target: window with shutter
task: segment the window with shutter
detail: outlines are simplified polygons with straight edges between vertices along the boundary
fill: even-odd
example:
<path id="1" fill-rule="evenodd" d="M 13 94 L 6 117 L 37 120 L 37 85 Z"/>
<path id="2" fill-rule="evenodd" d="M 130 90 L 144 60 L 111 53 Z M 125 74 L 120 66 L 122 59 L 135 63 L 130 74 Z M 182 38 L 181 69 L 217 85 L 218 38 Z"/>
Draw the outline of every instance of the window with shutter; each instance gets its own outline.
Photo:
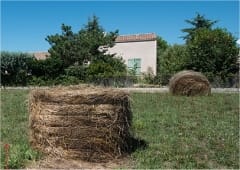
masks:
<path id="1" fill-rule="evenodd" d="M 134 58 L 132 59 L 128 59 L 128 68 L 129 70 L 133 70 L 136 71 L 136 75 L 140 75 L 141 71 L 141 59 L 139 58 Z"/>

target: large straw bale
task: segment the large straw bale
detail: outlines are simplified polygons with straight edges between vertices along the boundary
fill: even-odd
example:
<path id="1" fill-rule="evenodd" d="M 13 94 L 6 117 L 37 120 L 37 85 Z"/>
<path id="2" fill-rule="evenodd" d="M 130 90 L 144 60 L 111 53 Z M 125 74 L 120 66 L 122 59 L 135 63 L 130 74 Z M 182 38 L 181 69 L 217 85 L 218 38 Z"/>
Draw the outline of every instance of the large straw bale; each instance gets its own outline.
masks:
<path id="1" fill-rule="evenodd" d="M 183 71 L 179 72 L 173 76 L 170 80 L 169 85 L 169 89 L 172 94 L 177 95 L 195 96 L 196 95 L 209 95 L 211 92 L 211 88 L 210 84 L 208 80 L 204 75 L 199 72 L 192 71 L 190 70 L 185 70 L 187 71 Z"/>
<path id="2" fill-rule="evenodd" d="M 87 87 L 89 88 L 65 88 L 41 89 L 36 89 L 31 91 L 29 100 L 30 122 L 30 142 L 33 147 L 47 154 L 51 154 L 58 156 L 73 158 L 79 158 L 83 160 L 94 162 L 104 162 L 110 159 L 117 158 L 123 155 L 129 151 L 130 131 L 132 113 L 130 109 L 129 96 L 127 93 L 112 89 L 94 88 Z"/>

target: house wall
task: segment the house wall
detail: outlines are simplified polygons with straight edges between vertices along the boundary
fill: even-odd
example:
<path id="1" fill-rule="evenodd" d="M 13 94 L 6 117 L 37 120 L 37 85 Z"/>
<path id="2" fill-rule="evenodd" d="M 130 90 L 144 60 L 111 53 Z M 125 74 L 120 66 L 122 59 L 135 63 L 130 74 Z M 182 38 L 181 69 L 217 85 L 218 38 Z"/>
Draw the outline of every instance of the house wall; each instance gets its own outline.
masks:
<path id="1" fill-rule="evenodd" d="M 126 42 L 116 43 L 114 47 L 113 47 L 108 50 L 110 54 L 112 54 L 116 53 L 117 56 L 121 56 L 125 62 L 126 66 L 128 63 L 128 59 L 139 58 L 141 58 L 141 72 L 147 72 L 147 71 L 149 67 L 152 68 L 154 75 L 156 75 L 157 55 L 157 50 L 156 52 L 157 47 L 157 43 L 155 39 L 154 41 L 150 41 L 132 42 Z"/>

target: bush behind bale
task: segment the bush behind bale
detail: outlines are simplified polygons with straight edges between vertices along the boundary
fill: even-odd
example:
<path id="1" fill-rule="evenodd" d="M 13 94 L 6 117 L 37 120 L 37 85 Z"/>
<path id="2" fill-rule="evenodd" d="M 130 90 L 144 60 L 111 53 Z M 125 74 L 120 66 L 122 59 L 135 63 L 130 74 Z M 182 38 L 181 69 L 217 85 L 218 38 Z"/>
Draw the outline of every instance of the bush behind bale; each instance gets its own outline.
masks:
<path id="1" fill-rule="evenodd" d="M 111 159 L 117 158 L 123 155 L 129 151 L 130 130 L 132 115 L 130 108 L 129 97 L 127 93 L 120 91 L 111 89 L 91 88 L 72 89 L 66 88 L 59 88 L 61 89 L 37 90 L 31 91 L 29 104 L 30 118 L 30 142 L 33 147 L 47 154 L 68 158 L 79 158 L 86 161 L 97 162 L 105 162 Z"/>
<path id="2" fill-rule="evenodd" d="M 208 80 L 204 75 L 199 72 L 192 71 L 190 70 L 185 70 L 187 71 L 183 71 L 179 72 L 173 76 L 170 80 L 169 84 L 169 88 L 170 92 L 174 95 L 184 95 L 188 96 L 203 95 L 208 95 L 211 93 L 211 89 L 210 84 Z"/>

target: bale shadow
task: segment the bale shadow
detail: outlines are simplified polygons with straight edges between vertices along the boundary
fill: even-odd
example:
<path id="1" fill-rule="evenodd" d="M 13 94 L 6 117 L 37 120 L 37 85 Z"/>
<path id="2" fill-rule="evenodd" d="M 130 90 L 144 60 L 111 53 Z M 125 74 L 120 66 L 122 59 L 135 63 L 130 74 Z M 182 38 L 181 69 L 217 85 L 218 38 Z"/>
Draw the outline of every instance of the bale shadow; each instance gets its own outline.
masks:
<path id="1" fill-rule="evenodd" d="M 138 138 L 131 137 L 129 140 L 129 144 L 128 153 L 130 154 L 134 152 L 139 149 L 146 149 L 148 146 L 148 144 L 145 140 Z"/>

